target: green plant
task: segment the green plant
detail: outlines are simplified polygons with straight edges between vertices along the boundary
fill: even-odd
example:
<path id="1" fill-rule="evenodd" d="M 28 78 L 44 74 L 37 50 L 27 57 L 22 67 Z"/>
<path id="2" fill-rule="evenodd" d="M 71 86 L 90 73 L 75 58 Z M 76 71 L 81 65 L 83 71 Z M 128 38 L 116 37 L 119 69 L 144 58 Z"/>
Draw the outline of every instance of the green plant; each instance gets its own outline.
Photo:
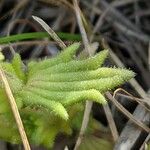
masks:
<path id="1" fill-rule="evenodd" d="M 61 52 L 57 57 L 40 61 L 30 61 L 26 67 L 22 62 L 19 54 L 15 54 L 15 55 L 11 63 L 1 61 L 1 65 L 5 73 L 16 101 L 18 107 L 28 136 L 30 140 L 30 142 L 39 145 L 41 144 L 51 148 L 56 135 L 60 132 L 71 134 L 73 120 L 77 117 L 82 108 L 81 102 L 85 102 L 87 100 L 91 100 L 104 105 L 106 101 L 103 95 L 106 91 L 110 90 L 122 84 L 133 77 L 134 77 L 134 72 L 124 69 L 101 67 L 108 54 L 107 50 L 102 51 L 94 56 L 83 60 L 77 60 L 75 57 L 76 52 L 80 44 L 78 43 L 74 43 Z M 20 141 L 19 135 L 14 121 L 11 112 L 4 89 L 2 84 L 0 84 L 0 128 L 1 130 L 0 134 L 0 138 L 14 143 L 19 143 Z"/>
<path id="2" fill-rule="evenodd" d="M 49 34 L 46 32 L 31 32 L 29 33 L 22 33 L 14 35 L 12 35 L 4 37 L 0 37 L 0 44 L 6 44 L 10 42 L 12 43 L 18 41 L 22 41 L 35 39 L 50 38 L 51 38 Z M 57 32 L 57 35 L 62 39 L 67 40 L 78 41 L 82 40 L 80 35 L 78 34 L 73 34 L 61 32 Z"/>

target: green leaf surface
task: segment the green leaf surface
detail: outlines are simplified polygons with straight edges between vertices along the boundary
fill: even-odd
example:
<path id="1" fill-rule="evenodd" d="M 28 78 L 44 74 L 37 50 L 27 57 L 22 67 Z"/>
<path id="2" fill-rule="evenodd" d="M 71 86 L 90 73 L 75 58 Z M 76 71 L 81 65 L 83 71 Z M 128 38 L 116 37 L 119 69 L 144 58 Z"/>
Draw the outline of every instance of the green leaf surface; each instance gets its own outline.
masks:
<path id="1" fill-rule="evenodd" d="M 105 104 L 106 102 L 105 98 L 103 95 L 106 91 L 111 90 L 119 86 L 135 76 L 135 75 L 131 70 L 123 69 L 102 67 L 103 64 L 108 55 L 108 51 L 104 50 L 98 53 L 94 56 L 86 59 L 81 60 L 76 58 L 76 53 L 80 45 L 79 43 L 75 43 L 63 50 L 55 58 L 38 61 L 32 61 L 28 63 L 25 70 L 20 56 L 16 54 L 13 59 L 10 63 L 1 61 L 0 63 L 4 71 L 10 85 L 12 91 L 15 98 L 24 123 L 27 134 L 32 143 L 39 145 L 44 145 L 47 147 L 51 147 L 56 135 L 61 132 L 64 132 L 68 134 L 71 133 L 71 125 L 70 121 L 74 122 L 73 121 L 78 110 L 77 107 L 75 110 L 73 109 L 74 105 L 78 104 L 82 105 L 86 100 L 90 100 L 96 102 L 100 104 Z M 5 140 L 18 143 L 20 142 L 18 132 L 16 127 L 15 122 L 11 123 L 8 121 L 13 120 L 9 106 L 7 102 L 7 98 L 4 89 L 3 85 L 0 81 L 0 125 L 1 129 L 6 132 L 0 132 L 0 137 Z M 107 145 L 104 141 L 95 139 L 96 145 Z M 3 125 L 7 122 L 7 126 Z M 89 143 L 87 141 L 86 147 Z M 87 148 L 91 146 L 89 145 Z"/>

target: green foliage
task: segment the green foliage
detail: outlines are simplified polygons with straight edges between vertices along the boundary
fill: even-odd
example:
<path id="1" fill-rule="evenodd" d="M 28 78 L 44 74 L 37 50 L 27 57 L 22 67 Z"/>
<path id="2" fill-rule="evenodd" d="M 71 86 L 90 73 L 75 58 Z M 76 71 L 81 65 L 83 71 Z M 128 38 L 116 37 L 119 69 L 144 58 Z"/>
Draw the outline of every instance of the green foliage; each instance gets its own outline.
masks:
<path id="1" fill-rule="evenodd" d="M 87 100 L 91 100 L 104 105 L 106 101 L 103 95 L 107 90 L 110 90 L 124 83 L 128 80 L 134 77 L 134 72 L 124 69 L 111 68 L 101 67 L 108 54 L 107 50 L 102 51 L 93 57 L 88 58 L 83 60 L 78 60 L 74 57 L 77 51 L 80 44 L 78 43 L 74 43 L 61 52 L 57 57 L 40 61 L 41 62 L 33 61 L 29 62 L 26 69 L 18 54 L 15 55 L 11 63 L 5 62 L 1 62 L 1 65 L 5 73 L 15 98 L 22 118 L 25 126 L 26 131 L 31 143 L 39 145 L 41 144 L 51 148 L 56 135 L 60 132 L 71 134 L 71 130 L 72 126 L 71 122 L 73 123 L 76 115 L 80 109 L 75 107 L 75 104 L 84 102 Z M 0 84 L 0 128 L 3 132 L 0 132 L 0 138 L 15 143 L 19 143 L 20 141 L 19 135 L 8 104 L 6 95 L 2 84 Z"/>
<path id="2" fill-rule="evenodd" d="M 13 42 L 25 40 L 38 39 L 47 38 L 51 38 L 49 34 L 46 32 L 31 32 L 29 33 L 22 33 L 14 35 L 7 36 L 3 37 L 0 37 L 0 44 L 8 44 L 10 42 L 12 43 Z M 60 38 L 64 40 L 75 41 L 81 41 L 82 39 L 80 35 L 78 34 L 74 34 L 61 32 L 57 32 L 57 34 Z"/>

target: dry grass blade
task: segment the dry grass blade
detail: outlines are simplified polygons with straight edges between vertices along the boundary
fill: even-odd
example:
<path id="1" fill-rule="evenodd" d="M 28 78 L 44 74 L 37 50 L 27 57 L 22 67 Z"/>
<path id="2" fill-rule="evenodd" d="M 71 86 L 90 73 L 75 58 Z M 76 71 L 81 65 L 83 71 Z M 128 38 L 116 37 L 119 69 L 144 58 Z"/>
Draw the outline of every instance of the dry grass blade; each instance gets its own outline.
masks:
<path id="1" fill-rule="evenodd" d="M 118 89 L 114 91 L 113 98 L 115 98 L 116 94 L 121 91 L 128 95 L 127 98 L 128 96 L 129 100 L 134 100 L 135 101 L 142 106 L 148 111 L 150 112 L 150 109 L 148 108 L 149 106 L 150 107 L 149 101 L 148 101 L 135 97 L 134 96 L 123 89 L 122 88 L 118 88 Z M 144 106 L 144 104 L 145 104 L 145 105 Z M 146 106 L 147 106 L 147 107 L 146 107 Z"/>
<path id="2" fill-rule="evenodd" d="M 149 71 L 150 69 L 150 43 L 149 41 L 148 53 L 148 59 Z"/>
<path id="3" fill-rule="evenodd" d="M 133 3 L 140 1 L 141 0 L 130 0 L 120 1 L 119 0 L 112 2 L 113 4 L 113 6 L 117 7 L 122 6 Z"/>
<path id="4" fill-rule="evenodd" d="M 8 15 L 12 15 L 11 14 L 16 12 L 26 5 L 27 4 L 29 0 L 23 0 L 19 2 L 18 2 L 16 6 L 6 13 L 4 13 L 6 14 L 2 16 L 1 15 L 0 20 L 7 18 L 5 17 L 8 17 Z"/>
<path id="5" fill-rule="evenodd" d="M 19 132 L 24 146 L 25 150 L 31 150 L 26 134 L 24 128 L 19 112 L 14 98 L 9 85 L 6 77 L 0 65 L 0 75 L 2 82 L 4 85 L 5 91 L 9 101 L 14 117 L 16 121 Z"/>
<path id="6" fill-rule="evenodd" d="M 89 55 L 92 55 L 90 50 L 89 47 L 89 41 L 87 37 L 86 33 L 82 20 L 80 12 L 81 12 L 79 6 L 78 7 L 78 2 L 76 0 L 72 1 L 74 2 L 74 6 L 77 20 L 81 34 L 82 38 L 85 48 L 85 49 Z"/>
<path id="7" fill-rule="evenodd" d="M 73 7 L 70 2 L 69 2 L 66 0 L 56 0 L 58 1 L 54 0 L 38 0 L 38 1 L 46 3 L 52 5 L 58 6 L 62 6 L 62 5 L 66 6 L 71 9 L 73 9 Z"/>
<path id="8" fill-rule="evenodd" d="M 136 112 L 133 115 L 127 111 L 126 110 L 125 108 L 125 114 L 124 112 L 124 107 L 119 103 L 118 102 L 111 99 L 115 106 L 123 113 L 129 118 L 130 118 L 130 120 L 125 127 L 120 136 L 118 140 L 115 144 L 115 148 L 113 149 L 121 149 L 122 143 L 128 144 L 128 146 L 132 147 L 133 145 L 139 137 L 140 133 L 142 133 L 142 131 L 138 128 L 132 127 L 131 123 L 134 122 L 138 127 L 139 125 L 141 129 L 142 127 L 144 131 L 149 132 L 150 132 L 150 129 L 144 124 L 141 122 L 145 122 L 146 124 L 145 120 L 148 115 L 146 115 L 145 109 L 141 109 L 140 105 L 138 105 L 134 112 Z M 135 79 L 131 79 L 129 82 L 131 85 L 135 90 L 143 99 L 147 99 L 147 94 L 144 90 Z M 111 49 L 108 44 L 104 39 L 103 41 L 103 47 L 109 49 L 110 54 L 112 59 L 115 63 L 116 65 L 120 67 L 124 67 L 124 65 L 114 52 Z M 138 114 L 139 110 L 141 115 L 140 118 L 139 120 Z M 130 133 L 130 132 L 133 128 L 134 130 L 132 131 L 136 133 L 134 134 Z M 127 133 L 129 134 L 126 134 Z M 133 140 L 130 140 L 131 139 Z"/>
<path id="9" fill-rule="evenodd" d="M 123 106 L 114 99 L 113 98 L 109 92 L 108 94 L 106 95 L 110 98 L 117 108 L 129 118 L 136 124 L 142 128 L 147 132 L 150 132 L 150 128 L 149 128 L 141 122 L 135 119 L 132 114 L 127 111 Z M 139 94 L 144 98 L 148 97 L 147 96 L 145 92 L 141 86 L 139 85 L 135 79 L 133 79 L 129 81 L 130 83 Z M 111 57 L 119 67 L 124 67 L 124 65 L 120 60 L 113 52 L 109 47 L 105 41 L 103 41 L 103 45 L 105 49 L 106 48 L 110 50 L 110 53 Z"/>
<path id="10" fill-rule="evenodd" d="M 86 104 L 83 118 L 81 127 L 80 132 L 75 145 L 74 150 L 77 150 L 79 147 L 81 143 L 82 139 L 83 136 L 88 124 L 89 120 L 89 118 L 91 110 L 93 103 L 88 101 L 87 100 Z M 81 12 L 79 7 L 78 4 L 77 0 L 72 1 L 74 2 L 74 7 L 76 15 L 77 20 L 81 34 L 85 49 L 87 53 L 91 56 L 92 54 L 89 48 L 89 43 L 85 30 L 81 17 L 80 12 Z"/>
<path id="11" fill-rule="evenodd" d="M 47 31 L 50 35 L 59 45 L 62 49 L 66 48 L 66 45 L 64 43 L 57 35 L 44 21 L 40 18 L 36 16 L 32 16 L 34 20 L 35 20 Z"/>
<path id="12" fill-rule="evenodd" d="M 103 106 L 106 116 L 107 120 L 109 124 L 110 129 L 113 137 L 114 141 L 118 141 L 117 140 L 119 136 L 115 123 L 113 119 L 113 117 L 110 109 L 108 104 L 106 104 Z"/>
<path id="13" fill-rule="evenodd" d="M 128 111 L 115 99 L 113 97 L 108 91 L 106 94 L 106 95 L 118 109 L 120 111 L 127 117 L 133 121 L 131 122 L 133 122 L 138 126 L 145 131 L 149 133 L 150 132 L 150 128 L 146 126 L 146 125 L 134 118 L 134 116 Z"/>

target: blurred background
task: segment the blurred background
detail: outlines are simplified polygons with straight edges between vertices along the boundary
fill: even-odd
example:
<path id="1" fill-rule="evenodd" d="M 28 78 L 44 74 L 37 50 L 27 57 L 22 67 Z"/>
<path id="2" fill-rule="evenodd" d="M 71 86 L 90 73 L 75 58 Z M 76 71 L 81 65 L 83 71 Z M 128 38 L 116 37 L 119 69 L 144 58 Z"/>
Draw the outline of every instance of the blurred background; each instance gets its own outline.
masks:
<path id="1" fill-rule="evenodd" d="M 129 68 L 136 73 L 136 77 L 129 83 L 124 84 L 121 88 L 128 92 L 128 93 L 120 91 L 116 93 L 116 98 L 125 109 L 132 114 L 132 117 L 145 124 L 150 127 L 150 115 L 148 110 L 150 107 L 150 0 L 80 0 L 79 3 L 80 11 L 83 20 L 85 29 L 89 39 L 93 39 L 92 42 L 98 42 L 99 46 L 96 52 L 98 52 L 103 49 L 109 49 L 110 53 L 110 58 L 106 61 L 105 66 L 116 66 Z M 68 45 L 76 41 L 80 41 L 82 40 L 77 21 L 72 0 L 31 0 L 0 0 L 0 45 L 6 58 L 11 59 L 12 58 L 11 47 L 18 53 L 20 54 L 25 63 L 28 60 L 54 56 L 60 51 L 56 42 L 48 38 L 48 36 L 42 27 L 37 22 L 33 20 L 32 15 L 40 17 L 53 29 L 64 42 Z M 126 115 L 119 111 L 113 101 L 109 101 L 108 109 L 96 104 L 94 104 L 92 111 L 92 115 L 95 121 L 92 125 L 93 129 L 91 133 L 83 138 L 83 141 L 80 147 L 81 150 L 97 150 L 102 149 L 107 150 L 124 148 L 123 143 L 127 146 L 122 150 L 131 149 L 135 150 L 142 149 L 146 149 L 148 146 L 148 142 L 150 138 L 150 134 L 137 127 L 136 122 L 130 121 L 131 117 L 127 114 Z M 56 139 L 53 150 L 64 149 L 65 145 L 68 145 L 69 149 L 73 149 L 80 127 L 70 137 L 60 134 Z M 0 142 L 0 150 L 21 150 L 23 145 L 15 145 L 2 141 Z M 118 139 L 113 138 L 112 134 L 111 125 L 112 122 L 108 120 L 109 114 L 109 110 L 114 120 L 118 133 Z M 23 33 L 32 33 L 37 32 L 40 34 L 26 37 L 22 35 L 23 38 L 18 37 L 10 39 L 2 39 L 2 37 L 13 35 L 19 35 Z M 32 150 L 44 150 L 44 147 L 37 147 L 33 145 Z M 137 103 L 136 98 L 140 99 L 141 103 Z"/>

